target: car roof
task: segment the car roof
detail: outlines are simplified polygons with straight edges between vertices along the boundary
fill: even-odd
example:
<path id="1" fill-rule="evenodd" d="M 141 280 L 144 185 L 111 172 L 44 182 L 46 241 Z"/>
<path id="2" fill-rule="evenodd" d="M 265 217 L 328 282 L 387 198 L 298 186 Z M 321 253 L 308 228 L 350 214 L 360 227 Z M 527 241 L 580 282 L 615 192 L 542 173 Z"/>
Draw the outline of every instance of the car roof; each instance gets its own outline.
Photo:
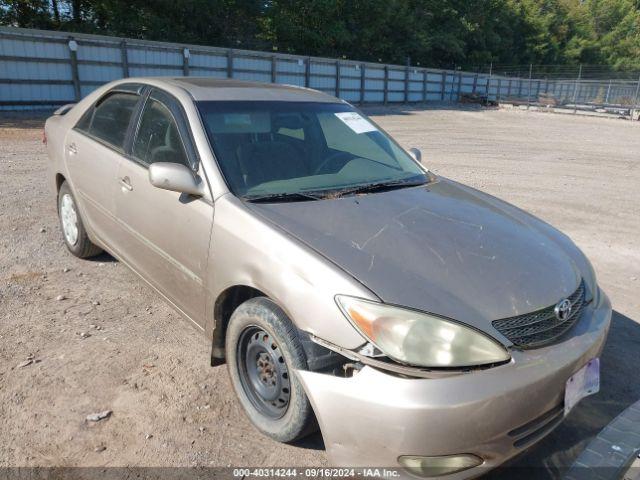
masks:
<path id="1" fill-rule="evenodd" d="M 288 85 L 206 77 L 155 77 L 153 80 L 186 90 L 195 101 L 279 101 L 304 102 L 344 103 L 340 99 L 317 90 L 292 85 Z"/>

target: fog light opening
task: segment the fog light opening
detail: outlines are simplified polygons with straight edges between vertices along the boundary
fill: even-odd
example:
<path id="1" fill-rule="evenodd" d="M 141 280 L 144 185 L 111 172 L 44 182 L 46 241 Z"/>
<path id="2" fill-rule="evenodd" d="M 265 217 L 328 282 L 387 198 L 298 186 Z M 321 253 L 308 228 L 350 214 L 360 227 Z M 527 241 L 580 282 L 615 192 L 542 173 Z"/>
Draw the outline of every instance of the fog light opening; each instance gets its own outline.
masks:
<path id="1" fill-rule="evenodd" d="M 481 458 L 471 454 L 459 454 L 461 455 L 437 456 L 423 456 L 407 455 L 398 457 L 398 461 L 403 468 L 412 474 L 424 478 L 438 477 L 459 472 L 482 465 L 485 462 Z"/>

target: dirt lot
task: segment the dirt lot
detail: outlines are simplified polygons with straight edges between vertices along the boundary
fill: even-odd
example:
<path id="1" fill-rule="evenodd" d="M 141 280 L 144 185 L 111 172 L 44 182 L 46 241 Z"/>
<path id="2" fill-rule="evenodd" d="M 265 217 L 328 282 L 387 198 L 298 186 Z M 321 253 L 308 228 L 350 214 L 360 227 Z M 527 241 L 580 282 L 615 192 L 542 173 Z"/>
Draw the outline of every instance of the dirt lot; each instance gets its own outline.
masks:
<path id="1" fill-rule="evenodd" d="M 202 335 L 187 324 L 125 267 L 106 255 L 91 261 L 77 260 L 64 249 L 56 217 L 54 197 L 45 179 L 46 154 L 41 142 L 42 118 L 0 115 L 0 426 L 0 466 L 208 466 L 327 465 L 320 435 L 293 446 L 283 446 L 256 433 L 234 399 L 225 367 L 207 367 L 208 349 Z M 640 123 L 516 111 L 371 109 L 370 113 L 405 146 L 421 148 L 427 164 L 436 172 L 497 195 L 537 215 L 569 234 L 591 259 L 615 309 L 611 335 L 603 357 L 602 392 L 580 403 L 562 426 L 531 451 L 515 460 L 513 465 L 541 467 L 528 475 L 545 478 L 557 475 L 559 466 L 568 465 L 594 434 L 640 395 L 638 376 L 640 340 Z M 112 409 L 112 417 L 94 424 L 84 422 L 87 414 Z"/>

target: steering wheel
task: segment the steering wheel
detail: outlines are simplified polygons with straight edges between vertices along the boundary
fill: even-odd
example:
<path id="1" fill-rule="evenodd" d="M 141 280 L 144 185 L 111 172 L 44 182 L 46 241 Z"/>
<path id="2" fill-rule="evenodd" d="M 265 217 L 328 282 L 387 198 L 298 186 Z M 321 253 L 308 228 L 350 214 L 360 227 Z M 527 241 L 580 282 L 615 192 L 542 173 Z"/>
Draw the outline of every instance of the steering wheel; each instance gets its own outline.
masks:
<path id="1" fill-rule="evenodd" d="M 354 157 L 354 155 L 350 153 L 346 152 L 337 152 L 324 159 L 318 167 L 314 170 L 314 176 L 324 171 L 328 165 L 329 165 L 333 162 L 337 162 L 338 160 L 342 160 L 345 156 L 344 160 L 348 160 Z"/>

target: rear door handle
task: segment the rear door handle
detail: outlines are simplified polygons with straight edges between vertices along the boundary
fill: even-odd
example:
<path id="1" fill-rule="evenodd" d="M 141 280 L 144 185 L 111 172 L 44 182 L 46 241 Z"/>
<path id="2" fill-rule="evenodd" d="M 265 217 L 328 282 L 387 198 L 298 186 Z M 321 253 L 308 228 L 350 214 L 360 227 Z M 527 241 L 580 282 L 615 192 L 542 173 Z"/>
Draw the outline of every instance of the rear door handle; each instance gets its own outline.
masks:
<path id="1" fill-rule="evenodd" d="M 128 176 L 126 176 L 119 179 L 119 183 L 120 183 L 124 192 L 124 189 L 131 191 L 133 190 L 133 186 L 131 185 L 130 180 Z"/>
<path id="2" fill-rule="evenodd" d="M 69 154 L 73 155 L 77 154 L 77 147 L 75 143 L 72 143 L 67 146 L 67 147 Z"/>

